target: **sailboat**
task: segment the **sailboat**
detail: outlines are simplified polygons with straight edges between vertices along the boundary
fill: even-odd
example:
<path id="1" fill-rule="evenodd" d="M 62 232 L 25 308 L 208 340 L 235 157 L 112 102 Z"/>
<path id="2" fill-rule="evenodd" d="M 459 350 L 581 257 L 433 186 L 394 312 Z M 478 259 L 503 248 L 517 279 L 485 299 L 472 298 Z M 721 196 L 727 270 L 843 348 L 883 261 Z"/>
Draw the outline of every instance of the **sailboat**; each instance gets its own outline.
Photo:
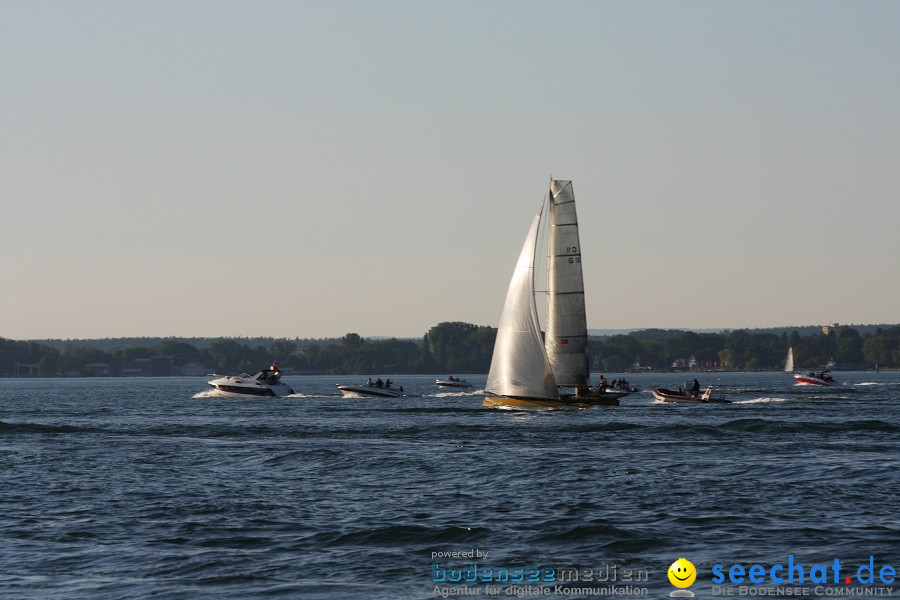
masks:
<path id="1" fill-rule="evenodd" d="M 484 406 L 554 407 L 565 406 L 617 405 L 620 393 L 589 393 L 589 375 L 587 351 L 587 328 L 579 236 L 572 182 L 567 180 L 551 180 L 548 198 L 542 200 L 526 237 L 511 279 L 499 325 L 490 370 L 485 388 Z M 545 340 L 542 336 L 535 295 L 535 262 L 537 258 L 539 231 L 547 205 L 549 263 L 548 267 L 547 328 Z M 560 386 L 573 386 L 577 391 L 573 394 L 559 393 Z"/>
<path id="2" fill-rule="evenodd" d="M 793 348 L 789 346 L 789 348 L 785 363 L 784 372 L 788 373 L 792 373 L 795 369 L 794 368 L 794 361 Z"/>

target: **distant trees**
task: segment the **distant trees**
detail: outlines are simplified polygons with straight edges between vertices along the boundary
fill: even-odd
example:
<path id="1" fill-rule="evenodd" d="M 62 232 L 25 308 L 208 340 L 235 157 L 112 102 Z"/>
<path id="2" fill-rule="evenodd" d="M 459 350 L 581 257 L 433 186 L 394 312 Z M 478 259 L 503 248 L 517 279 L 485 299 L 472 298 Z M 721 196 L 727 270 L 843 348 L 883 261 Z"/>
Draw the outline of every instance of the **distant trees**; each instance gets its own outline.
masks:
<path id="1" fill-rule="evenodd" d="M 895 326 L 885 330 L 879 329 L 874 336 L 870 336 L 862 342 L 861 349 L 865 362 L 870 364 L 879 365 L 883 367 L 893 367 L 900 366 L 900 326 Z"/>
<path id="2" fill-rule="evenodd" d="M 678 359 L 693 360 L 701 369 L 706 367 L 739 370 L 777 369 L 783 367 L 788 348 L 793 347 L 798 369 L 823 367 L 832 361 L 842 368 L 900 367 L 900 326 L 894 326 L 886 330 L 878 329 L 875 334 L 861 335 L 854 328 L 842 327 L 828 334 L 819 332 L 802 337 L 797 331 L 774 333 L 756 333 L 746 330 L 737 330 L 715 334 L 701 334 L 676 330 L 644 330 L 629 334 L 590 340 L 589 347 L 592 367 L 605 371 L 623 371 L 638 361 L 641 366 L 657 369 L 667 369 Z"/>
<path id="3" fill-rule="evenodd" d="M 588 356 L 595 358 L 591 362 L 593 370 L 611 372 L 622 372 L 633 366 L 636 361 L 642 363 L 647 358 L 644 347 L 635 337 L 628 335 L 615 335 L 601 340 L 594 338 L 588 340 Z"/>
<path id="4" fill-rule="evenodd" d="M 496 328 L 480 326 L 462 322 L 443 322 L 431 328 L 424 338 L 425 351 L 429 353 L 432 360 L 423 363 L 434 366 L 435 371 L 454 373 L 476 373 L 485 372 L 489 369 L 496 335 Z"/>
<path id="5" fill-rule="evenodd" d="M 381 373 L 486 373 L 489 369 L 497 329 L 463 322 L 443 322 L 431 328 L 421 339 L 366 339 L 354 332 L 340 338 L 323 340 L 277 340 L 262 338 L 223 338 L 207 341 L 203 349 L 182 339 L 155 339 L 142 345 L 138 338 L 124 339 L 117 348 L 106 340 L 74 342 L 54 342 L 17 341 L 0 338 L 0 376 L 48 376 L 134 372 L 136 364 L 166 357 L 176 368 L 196 362 L 208 370 L 223 373 L 251 372 L 274 362 L 297 373 L 308 373 L 373 375 Z M 797 369 L 821 368 L 833 360 L 841 368 L 900 368 L 900 325 L 871 330 L 863 335 L 849 326 L 829 332 L 802 335 L 796 330 L 777 333 L 736 330 L 716 334 L 654 329 L 588 340 L 589 363 L 595 372 L 623 372 L 638 363 L 643 367 L 664 371 L 681 360 L 698 368 L 750 370 L 783 368 L 788 347 L 793 347 Z M 103 369 L 86 367 L 98 362 Z"/>

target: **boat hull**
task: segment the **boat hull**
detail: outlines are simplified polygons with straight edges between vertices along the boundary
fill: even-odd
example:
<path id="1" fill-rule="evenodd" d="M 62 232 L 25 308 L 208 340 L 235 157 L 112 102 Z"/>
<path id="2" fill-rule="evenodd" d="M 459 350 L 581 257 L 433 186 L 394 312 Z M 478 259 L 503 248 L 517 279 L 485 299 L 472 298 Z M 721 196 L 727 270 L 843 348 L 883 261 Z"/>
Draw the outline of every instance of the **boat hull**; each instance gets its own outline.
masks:
<path id="1" fill-rule="evenodd" d="M 472 387 L 472 385 L 463 381 L 439 380 L 434 381 L 438 386 L 443 387 L 464 388 L 468 388 Z"/>
<path id="2" fill-rule="evenodd" d="M 219 395 L 229 397 L 280 397 L 289 395 L 294 393 L 293 389 L 289 386 L 285 384 L 270 384 L 268 385 L 233 377 L 227 377 L 208 382 L 211 388 Z"/>
<path id="3" fill-rule="evenodd" d="M 619 406 L 618 397 L 609 396 L 563 397 L 556 399 L 526 398 L 502 396 L 485 396 L 482 406 L 493 407 L 545 408 L 604 406 Z"/>
<path id="4" fill-rule="evenodd" d="M 396 388 L 391 388 L 362 385 L 344 385 L 340 384 L 336 386 L 341 392 L 343 397 L 348 398 L 395 398 L 404 396 L 402 391 Z"/>
<path id="5" fill-rule="evenodd" d="M 609 398 L 618 399 L 630 395 L 632 391 L 607 387 L 602 394 L 596 392 L 596 388 L 583 388 L 590 391 L 577 395 L 577 388 L 573 386 L 558 386 L 559 396 L 567 398 L 573 397 L 577 398 L 600 399 Z"/>
<path id="6" fill-rule="evenodd" d="M 727 400 L 723 396 L 715 397 L 710 394 L 706 394 L 694 396 L 684 394 L 663 388 L 653 389 L 652 394 L 656 400 L 664 402 L 677 403 L 731 403 Z"/>

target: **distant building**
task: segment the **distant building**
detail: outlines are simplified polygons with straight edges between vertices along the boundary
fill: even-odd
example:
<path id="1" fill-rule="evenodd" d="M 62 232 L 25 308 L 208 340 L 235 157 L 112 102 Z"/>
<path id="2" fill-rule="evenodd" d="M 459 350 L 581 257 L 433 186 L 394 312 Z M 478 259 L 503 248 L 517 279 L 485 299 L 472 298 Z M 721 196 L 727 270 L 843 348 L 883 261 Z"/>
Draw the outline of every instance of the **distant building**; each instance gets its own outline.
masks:
<path id="1" fill-rule="evenodd" d="M 84 376 L 91 377 L 105 377 L 109 376 L 109 365 L 106 363 L 91 363 L 83 366 L 81 371 Z"/>
<path id="2" fill-rule="evenodd" d="M 181 367 L 181 374 L 184 376 L 206 376 L 209 372 L 203 365 L 197 362 L 189 362 Z"/>
<path id="3" fill-rule="evenodd" d="M 124 365 L 121 370 L 122 376 L 141 376 L 145 377 L 156 376 L 171 376 L 173 373 L 173 357 L 153 357 L 136 359 Z"/>
<path id="4" fill-rule="evenodd" d="M 173 367 L 174 359 L 171 357 L 154 357 L 150 359 L 151 363 L 151 376 L 169 376 L 173 375 Z"/>
<path id="5" fill-rule="evenodd" d="M 120 373 L 124 376 L 150 376 L 150 358 L 142 358 L 133 360 L 123 365 Z"/>
<path id="6" fill-rule="evenodd" d="M 16 362 L 16 377 L 30 377 L 38 375 L 37 367 L 37 363 L 28 363 Z"/>

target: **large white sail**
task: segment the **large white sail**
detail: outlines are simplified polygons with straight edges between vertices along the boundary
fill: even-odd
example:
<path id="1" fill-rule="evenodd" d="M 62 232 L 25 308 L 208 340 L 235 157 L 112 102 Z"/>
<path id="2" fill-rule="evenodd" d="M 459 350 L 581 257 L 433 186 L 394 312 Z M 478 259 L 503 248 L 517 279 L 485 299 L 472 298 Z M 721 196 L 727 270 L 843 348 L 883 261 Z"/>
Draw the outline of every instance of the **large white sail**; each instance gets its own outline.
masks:
<path id="1" fill-rule="evenodd" d="M 545 344 L 552 371 L 559 386 L 580 386 L 589 385 L 589 371 L 587 355 L 587 327 L 579 232 L 572 183 L 567 180 L 551 180 L 550 188 L 548 247 L 549 258 L 548 271 L 547 324 Z"/>
<path id="2" fill-rule="evenodd" d="M 790 346 L 787 356 L 785 365 L 784 372 L 792 372 L 795 370 L 794 365 L 794 359 L 793 350 Z"/>
<path id="3" fill-rule="evenodd" d="M 534 261 L 539 227 L 543 211 L 543 200 L 526 238 L 510 283 L 499 325 L 492 358 L 491 366 L 485 389 L 488 394 L 516 397 L 558 399 L 557 385 L 550 367 L 542 340 L 534 293 Z"/>

